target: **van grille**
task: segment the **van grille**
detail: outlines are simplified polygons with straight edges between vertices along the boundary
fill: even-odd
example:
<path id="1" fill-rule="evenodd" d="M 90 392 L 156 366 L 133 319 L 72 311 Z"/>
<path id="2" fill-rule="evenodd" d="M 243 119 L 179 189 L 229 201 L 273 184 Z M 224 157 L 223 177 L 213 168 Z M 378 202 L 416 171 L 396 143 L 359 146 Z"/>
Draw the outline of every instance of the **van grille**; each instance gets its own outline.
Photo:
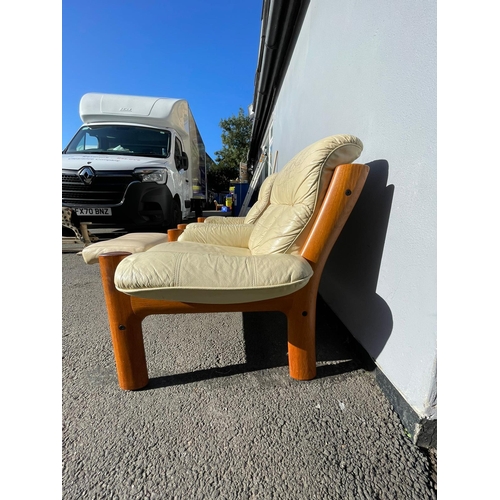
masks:
<path id="1" fill-rule="evenodd" d="M 99 175 L 95 177 L 90 185 L 85 184 L 76 173 L 66 173 L 62 173 L 62 204 L 68 206 L 101 205 L 117 205 L 121 203 L 128 187 L 132 182 L 139 182 L 132 175 L 122 174 Z"/>

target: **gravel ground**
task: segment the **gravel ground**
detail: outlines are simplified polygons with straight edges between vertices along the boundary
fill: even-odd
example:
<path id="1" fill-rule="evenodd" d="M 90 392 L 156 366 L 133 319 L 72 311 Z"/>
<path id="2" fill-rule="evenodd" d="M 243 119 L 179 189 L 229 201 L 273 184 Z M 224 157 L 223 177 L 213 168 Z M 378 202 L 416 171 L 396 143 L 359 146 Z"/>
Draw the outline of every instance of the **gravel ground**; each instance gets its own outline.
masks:
<path id="1" fill-rule="evenodd" d="M 286 321 L 279 313 L 187 315 L 149 317 L 144 321 L 145 341 L 151 382 L 146 390 L 129 392 L 118 389 L 98 266 L 86 266 L 79 255 L 67 253 L 62 256 L 63 274 L 62 486 L 64 499 L 339 499 L 343 500 L 436 499 L 436 453 L 415 447 L 375 380 L 373 373 L 365 369 L 338 320 L 320 300 L 318 307 L 318 378 L 307 383 L 289 379 L 286 364 Z"/>

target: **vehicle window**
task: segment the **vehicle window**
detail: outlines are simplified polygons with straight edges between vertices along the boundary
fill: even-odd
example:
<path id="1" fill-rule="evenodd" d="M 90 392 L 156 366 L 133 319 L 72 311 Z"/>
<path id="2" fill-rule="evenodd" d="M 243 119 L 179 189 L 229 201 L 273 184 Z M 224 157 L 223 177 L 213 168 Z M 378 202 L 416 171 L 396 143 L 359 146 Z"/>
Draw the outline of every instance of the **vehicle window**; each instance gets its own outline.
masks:
<path id="1" fill-rule="evenodd" d="M 166 130 L 156 129 L 145 127 L 125 125 L 99 125 L 82 127 L 70 143 L 65 152 L 70 153 L 114 154 L 140 156 L 147 156 L 165 158 L 169 156 L 171 136 L 170 132 Z"/>
<path id="2" fill-rule="evenodd" d="M 97 136 L 96 138 L 95 136 L 88 134 L 90 133 L 85 133 L 81 138 L 76 147 L 77 151 L 82 151 L 95 150 L 99 148 Z"/>
<path id="3" fill-rule="evenodd" d="M 174 155 L 176 167 L 179 171 L 181 169 L 183 164 L 182 161 L 182 144 L 179 138 L 177 136 L 175 139 L 175 148 Z"/>
<path id="4" fill-rule="evenodd" d="M 179 138 L 177 136 L 175 139 L 175 155 L 181 155 L 182 153 L 182 144 Z"/>

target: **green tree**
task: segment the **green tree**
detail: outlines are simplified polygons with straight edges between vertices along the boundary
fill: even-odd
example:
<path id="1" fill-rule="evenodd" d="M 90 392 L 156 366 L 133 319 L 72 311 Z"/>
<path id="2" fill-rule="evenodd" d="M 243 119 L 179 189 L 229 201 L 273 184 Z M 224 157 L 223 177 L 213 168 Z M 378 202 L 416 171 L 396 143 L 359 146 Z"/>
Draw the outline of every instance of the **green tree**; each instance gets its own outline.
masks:
<path id="1" fill-rule="evenodd" d="M 207 175 L 209 189 L 216 192 L 227 191 L 229 187 L 230 180 L 236 179 L 239 174 L 239 168 L 240 162 L 246 162 L 249 148 L 252 128 L 252 119 L 244 114 L 242 107 L 237 114 L 221 120 L 219 124 L 222 130 L 221 140 L 223 146 L 221 150 L 215 152 L 215 159 L 216 165 L 211 168 Z"/>

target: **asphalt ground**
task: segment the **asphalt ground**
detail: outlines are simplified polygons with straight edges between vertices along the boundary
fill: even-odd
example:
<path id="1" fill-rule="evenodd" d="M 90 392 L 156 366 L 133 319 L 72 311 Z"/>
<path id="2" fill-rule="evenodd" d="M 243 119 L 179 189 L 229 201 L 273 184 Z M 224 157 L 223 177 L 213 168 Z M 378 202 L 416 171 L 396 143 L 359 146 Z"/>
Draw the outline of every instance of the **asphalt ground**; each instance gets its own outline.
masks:
<path id="1" fill-rule="evenodd" d="M 320 298 L 318 303 L 317 326 L 318 377 L 305 383 L 292 380 L 288 375 L 286 345 L 286 319 L 279 313 L 238 313 L 155 316 L 144 320 L 145 343 L 150 379 L 149 387 L 139 391 L 123 391 L 118 386 L 98 265 L 85 265 L 76 244 L 63 241 L 62 268 L 62 426 L 62 498 L 67 499 L 308 499 L 424 500 L 437 498 L 434 455 L 414 445 L 375 380 L 374 373 L 343 326 Z"/>

